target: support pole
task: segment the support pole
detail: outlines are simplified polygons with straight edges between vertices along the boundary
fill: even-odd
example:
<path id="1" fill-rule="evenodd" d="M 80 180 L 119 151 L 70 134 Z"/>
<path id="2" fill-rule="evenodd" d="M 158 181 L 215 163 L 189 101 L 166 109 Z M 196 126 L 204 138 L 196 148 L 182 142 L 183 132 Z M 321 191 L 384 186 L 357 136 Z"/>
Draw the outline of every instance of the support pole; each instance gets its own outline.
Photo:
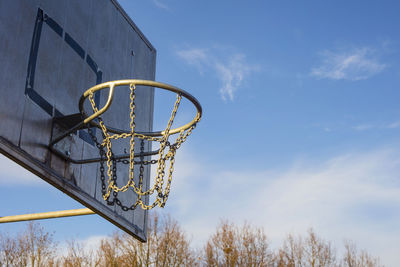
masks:
<path id="1" fill-rule="evenodd" d="M 0 223 L 18 222 L 23 221 L 39 220 L 43 219 L 47 219 L 65 217 L 77 216 L 86 215 L 91 215 L 96 213 L 87 208 L 83 208 L 85 209 L 77 209 L 69 210 L 57 211 L 40 213 L 28 214 L 20 215 L 8 216 L 0 217 Z"/>

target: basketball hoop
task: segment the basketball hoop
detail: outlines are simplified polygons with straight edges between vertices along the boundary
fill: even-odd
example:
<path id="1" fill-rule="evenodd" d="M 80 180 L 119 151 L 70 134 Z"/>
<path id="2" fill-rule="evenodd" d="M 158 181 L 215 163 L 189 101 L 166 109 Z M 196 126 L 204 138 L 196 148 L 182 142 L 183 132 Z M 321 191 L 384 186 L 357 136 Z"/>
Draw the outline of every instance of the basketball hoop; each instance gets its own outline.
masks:
<path id="1" fill-rule="evenodd" d="M 108 205 L 119 205 L 124 211 L 133 210 L 139 205 L 143 209 L 148 210 L 157 206 L 164 207 L 169 195 L 171 185 L 176 152 L 186 140 L 201 119 L 202 109 L 198 100 L 182 89 L 163 83 L 146 80 L 117 80 L 99 84 L 85 91 L 81 97 L 79 103 L 80 114 L 78 114 L 81 121 L 69 130 L 51 142 L 50 148 L 65 159 L 71 162 L 81 164 L 96 162 L 100 162 L 100 172 L 102 184 L 102 195 Z M 146 88 L 158 88 L 176 93 L 177 97 L 166 127 L 163 131 L 143 132 L 135 131 L 135 92 L 137 85 Z M 96 159 L 74 160 L 66 157 L 53 146 L 59 141 L 72 132 L 87 126 L 92 139 L 99 151 L 100 157 Z M 112 103 L 114 92 L 120 86 L 129 86 L 130 94 L 130 130 L 117 129 L 106 125 L 100 116 L 108 110 Z M 183 126 L 172 128 L 175 117 L 183 96 L 187 99 L 196 107 L 197 112 L 193 120 Z M 111 140 L 125 139 L 129 137 L 129 153 L 124 155 L 113 155 Z M 148 189 L 143 188 L 144 165 L 157 165 L 153 186 Z M 129 163 L 129 178 L 127 183 L 118 186 L 119 180 L 116 171 L 117 162 Z M 99 109 L 94 100 L 94 92 L 109 88 L 107 100 L 104 106 Z M 130 187 L 136 193 L 137 199 L 133 203 L 127 204 L 118 199 L 118 193 L 126 192 Z M 159 149 L 154 151 L 144 151 L 144 141 L 159 143 Z M 156 198 L 152 204 L 146 204 L 141 197 L 155 194 Z M 103 139 L 99 141 L 91 129 L 92 126 L 101 129 Z M 134 165 L 140 165 L 138 183 L 134 181 Z M 89 100 L 93 113 L 89 114 L 84 108 L 85 100 Z M 135 151 L 135 138 L 140 140 L 140 152 Z M 172 144 L 169 141 L 169 137 L 178 133 L 178 136 Z M 145 160 L 145 156 L 157 155 L 157 159 Z M 168 175 L 165 174 L 165 167 L 169 161 Z M 105 162 L 107 169 L 103 166 Z"/>

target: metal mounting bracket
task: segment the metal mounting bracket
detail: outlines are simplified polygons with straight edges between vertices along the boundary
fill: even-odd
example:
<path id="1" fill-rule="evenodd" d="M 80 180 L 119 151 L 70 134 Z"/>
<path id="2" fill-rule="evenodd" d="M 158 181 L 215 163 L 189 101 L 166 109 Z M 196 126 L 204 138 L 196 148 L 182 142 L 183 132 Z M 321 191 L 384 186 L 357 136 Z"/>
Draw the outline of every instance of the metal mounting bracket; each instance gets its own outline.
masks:
<path id="1" fill-rule="evenodd" d="M 77 114 L 66 115 L 68 116 L 54 117 L 53 120 L 53 134 L 56 129 L 60 129 L 61 133 L 55 136 L 51 141 L 48 147 L 54 153 L 58 156 L 65 160 L 74 164 L 83 164 L 99 162 L 102 161 L 100 157 L 95 158 L 79 159 L 75 159 L 70 157 L 70 153 L 69 149 L 65 149 L 61 150 L 57 148 L 57 144 L 65 138 L 77 132 L 78 130 L 86 128 L 86 125 L 84 124 L 83 117 L 81 113 L 75 113 Z M 157 154 L 160 150 L 145 152 L 135 155 L 135 157 L 149 156 Z M 116 160 L 129 159 L 130 155 L 127 153 L 123 154 L 113 156 Z"/>

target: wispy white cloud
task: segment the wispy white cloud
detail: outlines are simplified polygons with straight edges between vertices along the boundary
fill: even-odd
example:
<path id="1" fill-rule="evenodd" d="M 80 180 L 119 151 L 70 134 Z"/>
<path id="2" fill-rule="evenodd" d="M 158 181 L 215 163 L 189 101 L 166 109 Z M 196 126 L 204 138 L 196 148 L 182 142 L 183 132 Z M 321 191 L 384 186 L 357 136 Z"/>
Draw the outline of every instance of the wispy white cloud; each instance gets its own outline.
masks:
<path id="1" fill-rule="evenodd" d="M 400 121 L 395 121 L 397 122 L 389 123 L 391 124 L 387 125 L 387 128 L 393 129 L 398 128 L 400 127 Z"/>
<path id="2" fill-rule="evenodd" d="M 380 62 L 376 55 L 375 50 L 367 47 L 360 48 L 354 49 L 347 51 L 342 51 L 336 52 L 327 50 L 320 53 L 322 61 L 321 65 L 311 69 L 311 75 L 320 78 L 326 78 L 336 80 L 351 80 L 353 81 L 366 79 L 382 71 L 386 68 L 386 65 Z"/>
<path id="3" fill-rule="evenodd" d="M 207 61 L 209 60 L 208 51 L 207 49 L 195 48 L 191 49 L 177 51 L 177 55 L 187 63 L 187 64 L 192 65 L 198 68 L 201 73 L 203 72 L 203 68 L 206 64 L 207 66 Z"/>
<path id="4" fill-rule="evenodd" d="M 258 66 L 250 64 L 246 61 L 246 57 L 244 54 L 233 52 L 227 55 L 225 50 L 221 54 L 221 47 L 217 48 L 212 48 L 208 49 L 200 48 L 190 48 L 177 51 L 177 55 L 188 64 L 194 66 L 199 70 L 202 75 L 205 70 L 210 70 L 214 72 L 222 84 L 219 90 L 221 97 L 224 101 L 228 100 L 233 101 L 236 92 L 243 84 L 249 75 L 254 71 L 258 70 Z"/>
<path id="5" fill-rule="evenodd" d="M 400 258 L 396 252 L 397 245 L 400 241 L 400 231 L 397 226 L 400 222 L 400 215 L 397 211 L 400 207 L 400 154 L 391 149 L 381 149 L 362 153 L 348 153 L 316 162 L 309 162 L 303 159 L 296 162 L 291 166 L 280 170 L 260 169 L 217 171 L 211 166 L 204 170 L 205 163 L 186 156 L 177 158 L 177 168 L 185 168 L 186 163 L 190 160 L 190 175 L 183 175 L 177 171 L 167 210 L 180 221 L 188 233 L 192 234 L 194 243 L 201 247 L 212 232 L 222 217 L 238 223 L 246 220 L 255 225 L 263 226 L 273 246 L 280 245 L 287 233 L 305 233 L 309 227 L 314 227 L 324 238 L 332 240 L 339 245 L 345 238 L 354 240 L 359 246 L 382 258 L 386 264 L 399 262 Z M 385 246 L 380 245 L 381 240 L 385 240 Z"/>
<path id="6" fill-rule="evenodd" d="M 358 131 L 377 130 L 385 130 L 396 129 L 400 127 L 400 121 L 393 121 L 395 122 L 387 123 L 371 123 L 359 124 L 355 126 L 354 126 L 351 128 Z"/>
<path id="7" fill-rule="evenodd" d="M 11 160 L 0 154 L 0 171 L 1 169 L 0 178 L 0 184 L 11 185 L 45 185 L 45 182 L 42 181 L 42 179 L 36 176 L 16 163 Z"/>
<path id="8" fill-rule="evenodd" d="M 371 124 L 359 124 L 361 125 L 357 125 L 353 127 L 354 130 L 361 131 L 369 130 L 370 129 L 375 128 L 375 126 Z"/>
<path id="9" fill-rule="evenodd" d="M 153 3 L 159 8 L 167 10 L 171 10 L 170 9 L 163 1 L 164 0 L 153 0 Z"/>
<path id="10" fill-rule="evenodd" d="M 223 85 L 220 89 L 220 94 L 225 101 L 227 97 L 232 101 L 234 98 L 234 94 L 242 84 L 244 78 L 252 71 L 252 67 L 245 62 L 245 56 L 241 54 L 236 54 L 229 58 L 228 62 L 215 62 L 215 67 L 222 81 Z"/>

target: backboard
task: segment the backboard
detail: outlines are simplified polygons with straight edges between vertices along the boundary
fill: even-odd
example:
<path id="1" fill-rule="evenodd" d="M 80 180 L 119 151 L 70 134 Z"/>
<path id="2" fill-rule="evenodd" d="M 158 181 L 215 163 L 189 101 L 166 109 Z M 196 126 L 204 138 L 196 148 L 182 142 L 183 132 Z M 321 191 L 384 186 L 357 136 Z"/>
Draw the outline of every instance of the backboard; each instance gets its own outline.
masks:
<path id="1" fill-rule="evenodd" d="M 84 91 L 97 84 L 107 81 L 123 79 L 138 79 L 155 80 L 156 51 L 120 6 L 116 0 L 0 0 L 0 61 L 2 65 L 0 69 L 0 152 L 116 225 L 141 241 L 146 241 L 147 211 L 138 208 L 133 211 L 122 211 L 119 206 L 108 206 L 103 199 L 101 191 L 101 181 L 98 163 L 84 164 L 72 164 L 52 153 L 48 148 L 51 137 L 64 129 L 54 128 L 53 117 L 78 113 L 78 101 Z M 91 158 L 100 156 L 87 130 L 80 130 L 59 144 L 57 148 L 75 159 Z M 136 90 L 136 130 L 145 132 L 152 131 L 154 90 Z M 129 127 L 129 94 L 122 89 L 115 93 L 112 107 L 104 115 L 104 119 L 110 122 L 112 127 L 123 129 Z M 96 103 L 101 106 L 105 99 L 106 92 L 96 92 L 95 97 Z M 144 177 L 144 187 L 149 187 L 150 166 L 145 166 Z M 134 191 L 120 196 L 121 201 L 135 199 Z M 113 148 L 123 150 L 129 141 L 120 141 Z M 100 130 L 93 128 L 96 135 L 100 137 Z M 150 143 L 146 142 L 146 150 L 151 151 Z"/>

